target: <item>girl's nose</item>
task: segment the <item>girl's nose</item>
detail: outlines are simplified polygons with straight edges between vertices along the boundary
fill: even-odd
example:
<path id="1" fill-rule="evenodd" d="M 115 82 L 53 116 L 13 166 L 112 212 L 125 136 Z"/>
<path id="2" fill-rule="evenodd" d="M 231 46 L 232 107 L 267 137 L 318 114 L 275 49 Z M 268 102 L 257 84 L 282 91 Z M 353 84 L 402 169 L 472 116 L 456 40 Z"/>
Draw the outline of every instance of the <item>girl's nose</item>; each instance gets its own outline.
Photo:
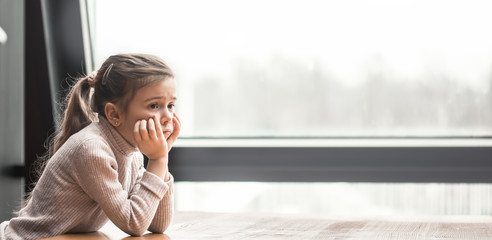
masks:
<path id="1" fill-rule="evenodd" d="M 167 110 L 162 111 L 160 118 L 162 124 L 164 125 L 168 124 L 171 120 L 172 122 L 173 114 L 169 109 L 165 109 Z"/>

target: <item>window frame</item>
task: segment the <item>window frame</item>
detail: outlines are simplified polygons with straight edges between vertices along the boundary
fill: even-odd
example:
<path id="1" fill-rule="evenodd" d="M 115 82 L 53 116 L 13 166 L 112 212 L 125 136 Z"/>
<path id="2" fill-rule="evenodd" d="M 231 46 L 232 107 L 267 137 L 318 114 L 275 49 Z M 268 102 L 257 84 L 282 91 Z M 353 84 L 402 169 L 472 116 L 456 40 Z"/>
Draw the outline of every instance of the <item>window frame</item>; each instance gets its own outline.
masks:
<path id="1" fill-rule="evenodd" d="M 492 183 L 492 142 L 490 138 L 345 138 L 292 139 L 195 139 L 190 138 L 181 140 L 170 152 L 170 170 L 178 181 L 254 181 L 277 182 L 423 182 L 460 183 Z"/>

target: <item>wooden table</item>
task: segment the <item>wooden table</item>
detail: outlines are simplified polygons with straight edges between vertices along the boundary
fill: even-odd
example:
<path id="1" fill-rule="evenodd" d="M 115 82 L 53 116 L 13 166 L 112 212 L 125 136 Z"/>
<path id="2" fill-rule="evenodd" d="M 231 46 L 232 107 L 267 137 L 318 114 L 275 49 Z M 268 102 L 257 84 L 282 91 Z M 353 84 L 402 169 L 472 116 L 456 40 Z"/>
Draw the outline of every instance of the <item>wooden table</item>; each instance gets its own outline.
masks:
<path id="1" fill-rule="evenodd" d="M 298 240 L 311 239 L 400 239 L 431 239 L 435 240 L 442 239 L 492 239 L 492 216 L 414 217 L 349 217 L 345 216 L 339 217 L 308 215 L 291 215 L 252 213 L 213 213 L 191 212 L 176 212 L 174 221 L 165 234 L 147 234 L 141 237 L 130 237 L 111 223 L 106 224 L 99 232 L 84 234 L 69 234 L 48 238 L 52 240 L 75 239 L 131 239 L 196 240 L 221 239 L 225 240 L 246 239 L 294 239 Z"/>

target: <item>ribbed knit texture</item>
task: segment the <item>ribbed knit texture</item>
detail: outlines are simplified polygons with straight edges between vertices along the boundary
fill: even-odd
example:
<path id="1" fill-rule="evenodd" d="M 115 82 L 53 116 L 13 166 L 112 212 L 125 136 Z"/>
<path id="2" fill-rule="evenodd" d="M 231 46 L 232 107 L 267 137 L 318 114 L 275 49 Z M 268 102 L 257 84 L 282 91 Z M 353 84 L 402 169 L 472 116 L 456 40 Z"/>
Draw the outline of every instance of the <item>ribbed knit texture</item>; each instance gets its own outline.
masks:
<path id="1" fill-rule="evenodd" d="M 99 230 L 109 219 L 122 230 L 131 235 L 141 235 L 147 230 L 154 232 L 163 232 L 169 225 L 173 215 L 173 177 L 167 182 L 147 171 L 143 166 L 143 157 L 137 148 L 131 146 L 121 136 L 105 119 L 101 118 L 100 122 L 91 124 L 69 138 L 50 160 L 32 193 L 32 198 L 26 207 L 21 210 L 19 216 L 0 224 L 0 239 L 38 239 L 73 232 L 89 232 Z"/>

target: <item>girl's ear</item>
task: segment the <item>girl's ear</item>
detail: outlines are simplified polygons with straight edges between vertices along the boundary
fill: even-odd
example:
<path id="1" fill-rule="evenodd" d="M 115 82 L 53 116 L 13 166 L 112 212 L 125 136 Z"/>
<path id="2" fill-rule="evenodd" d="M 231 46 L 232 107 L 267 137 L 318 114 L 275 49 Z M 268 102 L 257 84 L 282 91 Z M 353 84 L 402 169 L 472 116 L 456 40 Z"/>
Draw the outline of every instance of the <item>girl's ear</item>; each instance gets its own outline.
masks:
<path id="1" fill-rule="evenodd" d="M 106 103 L 105 108 L 105 115 L 107 119 L 114 127 L 118 127 L 121 123 L 121 114 L 119 110 L 118 106 L 112 103 Z"/>

